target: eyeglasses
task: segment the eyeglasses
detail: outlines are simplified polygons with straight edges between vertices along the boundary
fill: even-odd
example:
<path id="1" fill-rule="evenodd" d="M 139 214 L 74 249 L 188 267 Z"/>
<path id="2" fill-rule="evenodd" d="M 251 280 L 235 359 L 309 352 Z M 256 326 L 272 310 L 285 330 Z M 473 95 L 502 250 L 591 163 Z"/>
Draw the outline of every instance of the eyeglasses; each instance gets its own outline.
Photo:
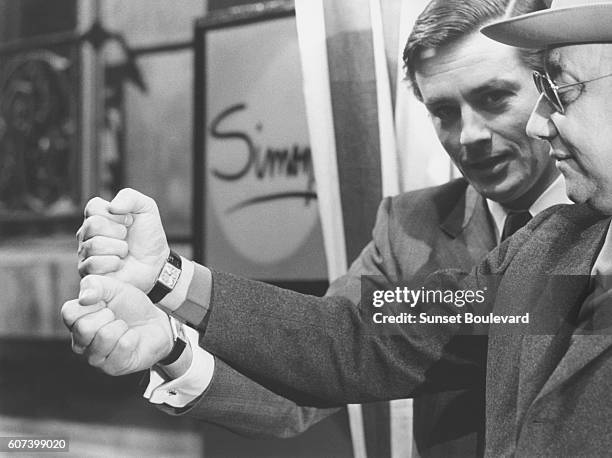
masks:
<path id="1" fill-rule="evenodd" d="M 612 73 L 588 80 L 584 81 L 560 85 L 558 85 L 546 74 L 542 74 L 537 71 L 533 71 L 533 76 L 536 87 L 539 93 L 544 95 L 548 101 L 559 113 L 564 114 L 565 112 L 565 108 L 559 96 L 559 90 L 562 89 L 577 85 L 584 84 L 612 76 Z"/>

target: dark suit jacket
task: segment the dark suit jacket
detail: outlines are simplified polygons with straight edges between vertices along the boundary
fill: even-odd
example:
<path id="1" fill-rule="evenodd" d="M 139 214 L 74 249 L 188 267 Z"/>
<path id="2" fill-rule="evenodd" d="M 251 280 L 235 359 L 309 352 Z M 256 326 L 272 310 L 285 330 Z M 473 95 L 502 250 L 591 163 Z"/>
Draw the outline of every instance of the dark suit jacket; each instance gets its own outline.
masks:
<path id="1" fill-rule="evenodd" d="M 495 235 L 484 200 L 464 179 L 458 179 L 444 185 L 407 193 L 383 202 L 373 234 L 373 239 L 350 268 L 348 275 L 331 286 L 329 295 L 351 293 L 351 301 L 358 303 L 360 288 L 360 276 L 379 274 L 403 279 L 417 278 L 421 281 L 436 269 L 453 267 L 469 269 L 495 246 Z M 187 413 L 197 418 L 225 426 L 242 434 L 287 437 L 300 433 L 335 410 L 300 407 L 291 401 L 278 396 L 253 382 L 219 360 L 208 392 Z M 431 394 L 415 401 L 415 437 L 419 451 L 423 456 L 476 455 L 478 431 L 482 443 L 484 436 L 484 372 L 481 384 L 469 390 L 458 390 L 436 395 Z M 394 226 L 397 236 L 390 247 L 385 247 L 389 225 Z M 380 263 L 381 249 L 387 249 L 385 261 Z M 480 345 L 487 342 L 481 339 Z"/>
<path id="2" fill-rule="evenodd" d="M 494 324 L 489 330 L 488 355 L 470 351 L 455 340 L 465 327 L 457 324 L 415 327 L 395 325 L 391 333 L 374 332 L 359 307 L 355 307 L 355 280 L 348 277 L 337 283 L 327 298 L 303 296 L 215 271 L 209 312 L 198 328 L 204 333 L 200 344 L 233 367 L 277 393 L 304 405 L 331 406 L 417 396 L 422 393 L 468 388 L 478 381 L 486 358 L 487 386 L 486 454 L 490 456 L 521 455 L 604 455 L 612 448 L 611 417 L 612 335 L 573 335 L 572 324 L 587 293 L 589 275 L 610 221 L 581 205 L 556 207 L 537 216 L 530 224 L 490 254 L 471 274 L 439 273 L 427 283 L 458 289 L 490 289 L 493 293 L 478 312 L 503 315 L 531 312 L 531 335 L 506 335 L 508 329 Z M 401 273 L 400 257 L 411 252 L 397 245 L 404 230 L 393 200 L 385 202 L 386 224 L 377 224 L 375 238 L 379 244 L 371 260 L 374 267 L 392 275 Z M 458 310 L 444 304 L 430 304 L 431 313 L 454 314 Z M 437 255 L 433 250 L 424 264 Z M 553 275 L 568 275 L 561 280 Z"/>

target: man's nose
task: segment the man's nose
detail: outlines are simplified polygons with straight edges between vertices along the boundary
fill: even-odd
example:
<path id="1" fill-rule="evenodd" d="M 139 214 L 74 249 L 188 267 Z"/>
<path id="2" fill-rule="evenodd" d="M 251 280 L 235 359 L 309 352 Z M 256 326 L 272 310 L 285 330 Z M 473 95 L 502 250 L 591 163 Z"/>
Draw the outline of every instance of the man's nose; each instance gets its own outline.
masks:
<path id="1" fill-rule="evenodd" d="M 548 102 L 543 94 L 541 94 L 531 114 L 526 127 L 527 135 L 533 138 L 540 139 L 549 140 L 558 135 L 556 127 L 549 117 L 556 111 L 549 102 Z"/>
<path id="2" fill-rule="evenodd" d="M 468 108 L 462 114 L 462 127 L 460 137 L 460 143 L 463 147 L 468 148 L 479 145 L 487 144 L 491 142 L 491 132 L 488 127 L 484 118 L 477 112 Z"/>

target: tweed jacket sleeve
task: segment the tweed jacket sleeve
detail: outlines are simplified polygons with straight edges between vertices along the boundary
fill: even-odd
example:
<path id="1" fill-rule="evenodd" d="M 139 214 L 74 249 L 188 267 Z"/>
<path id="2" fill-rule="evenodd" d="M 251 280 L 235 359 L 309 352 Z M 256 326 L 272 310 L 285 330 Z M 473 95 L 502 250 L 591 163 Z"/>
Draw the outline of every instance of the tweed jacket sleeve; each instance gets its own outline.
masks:
<path id="1" fill-rule="evenodd" d="M 213 378 L 207 390 L 191 405 L 183 409 L 177 409 L 166 406 L 159 407 L 170 415 L 184 415 L 220 426 L 242 435 L 261 438 L 266 437 L 288 438 L 301 434 L 315 424 L 339 410 L 335 408 L 325 409 L 298 406 L 296 403 L 274 393 L 241 374 L 217 358 Z"/>
<path id="2" fill-rule="evenodd" d="M 292 437 L 305 431 L 317 422 L 337 412 L 338 408 L 324 409 L 299 406 L 294 402 L 276 394 L 245 376 L 217 358 L 213 377 L 207 389 L 196 401 L 186 408 L 178 409 L 162 405 L 158 407 L 172 415 L 184 415 L 216 424 L 243 435 L 261 437 Z M 327 295 L 346 293 L 356 304 L 359 300 L 361 274 L 390 275 L 380 267 L 383 259 L 390 259 L 389 253 L 380 253 L 375 242 L 371 242 L 353 263 L 347 274 L 331 285 Z M 198 302 L 198 298 L 202 295 L 197 283 L 208 281 L 201 266 L 196 266 L 194 276 L 195 288 L 190 288 L 188 304 L 178 309 L 174 315 L 193 326 L 199 320 L 193 316 L 204 316 L 204 311 L 208 306 L 208 300 Z M 380 207 L 389 206 L 389 200 Z M 379 232 L 379 225 L 373 232 Z M 181 315 L 186 310 L 190 312 Z"/>
<path id="3" fill-rule="evenodd" d="M 433 327 L 408 328 L 404 325 L 397 325 L 388 333 L 375 332 L 364 317 L 360 302 L 361 278 L 359 274 L 363 272 L 393 278 L 393 241 L 390 237 L 390 227 L 395 226 L 392 201 L 385 199 L 380 209 L 372 241 L 359 259 L 362 263 L 330 288 L 330 295 L 324 298 L 303 295 L 214 271 L 210 310 L 200 326 L 202 333 L 201 345 L 246 375 L 274 391 L 303 405 L 328 406 L 410 397 L 426 391 L 432 392 L 469 387 L 482 373 L 483 357 L 479 354 L 471 354 L 453 341 L 459 330 L 456 325 Z M 470 277 L 456 272 L 439 274 L 434 283 L 457 289 L 478 287 L 482 277 L 477 269 Z M 489 264 L 498 264 L 499 253 L 494 253 L 479 270 L 496 270 Z M 456 312 L 441 304 L 437 313 L 444 314 Z"/>
<path id="4" fill-rule="evenodd" d="M 288 399 L 276 394 L 245 376 L 217 358 L 213 377 L 206 391 L 192 404 L 186 408 L 177 409 L 166 406 L 158 407 L 172 415 L 184 415 L 219 425 L 243 435 L 259 437 L 292 437 L 301 433 L 323 419 L 337 412 L 338 408 L 321 409 L 312 407 L 303 407 Z M 345 293 L 356 304 L 359 300 L 361 274 L 382 275 L 396 275 L 394 267 L 390 273 L 381 268 L 383 259 L 390 259 L 390 253 L 381 253 L 373 240 L 367 246 L 351 266 L 348 273 L 330 286 L 327 295 L 332 295 Z M 193 326 L 193 316 L 204 315 L 196 309 L 198 292 L 190 291 L 189 309 L 192 313 L 183 317 L 179 313 L 187 307 L 180 308 L 175 315 Z M 196 266 L 194 281 L 207 281 L 200 275 L 202 267 Z M 388 198 L 380 207 L 391 206 Z M 378 224 L 373 232 L 382 233 Z M 207 300 L 201 308 L 208 308 Z"/>
<path id="5" fill-rule="evenodd" d="M 462 327 L 456 324 L 413 328 L 400 324 L 387 328 L 388 332 L 374 332 L 364 316 L 357 292 L 339 287 L 329 297 L 321 298 L 303 295 L 214 271 L 210 309 L 198 327 L 202 333 L 201 345 L 248 377 L 301 405 L 331 406 L 417 396 L 421 392 L 432 392 L 469 387 L 482 372 L 484 357 L 454 343 Z M 450 289 L 496 289 L 495 285 L 487 285 L 493 274 L 502 274 L 518 250 L 528 251 L 540 243 L 532 235 L 553 211 L 540 213 L 526 228 L 493 252 L 470 275 L 454 271 L 435 274 L 430 283 Z M 370 263 L 384 275 L 390 257 L 382 254 L 393 252 L 394 239 L 390 235 L 390 228 L 397 226 L 397 216 L 392 214 L 393 204 L 387 199 L 380 208 L 373 241 L 366 250 L 371 250 Z M 457 310 L 446 304 L 430 304 L 433 312 L 440 315 L 454 314 Z M 488 312 L 493 305 L 491 299 L 482 305 L 480 313 Z M 526 269 L 520 276 L 530 278 L 530 271 Z"/>

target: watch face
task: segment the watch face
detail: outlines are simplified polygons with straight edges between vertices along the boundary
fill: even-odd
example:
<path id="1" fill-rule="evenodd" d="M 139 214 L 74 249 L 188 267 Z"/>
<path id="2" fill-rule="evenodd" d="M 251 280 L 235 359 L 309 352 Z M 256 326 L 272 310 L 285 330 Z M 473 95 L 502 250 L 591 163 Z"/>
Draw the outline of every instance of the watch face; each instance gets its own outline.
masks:
<path id="1" fill-rule="evenodd" d="M 181 272 L 181 270 L 171 264 L 166 263 L 158 280 L 161 283 L 170 289 L 174 288 L 177 282 Z"/>

